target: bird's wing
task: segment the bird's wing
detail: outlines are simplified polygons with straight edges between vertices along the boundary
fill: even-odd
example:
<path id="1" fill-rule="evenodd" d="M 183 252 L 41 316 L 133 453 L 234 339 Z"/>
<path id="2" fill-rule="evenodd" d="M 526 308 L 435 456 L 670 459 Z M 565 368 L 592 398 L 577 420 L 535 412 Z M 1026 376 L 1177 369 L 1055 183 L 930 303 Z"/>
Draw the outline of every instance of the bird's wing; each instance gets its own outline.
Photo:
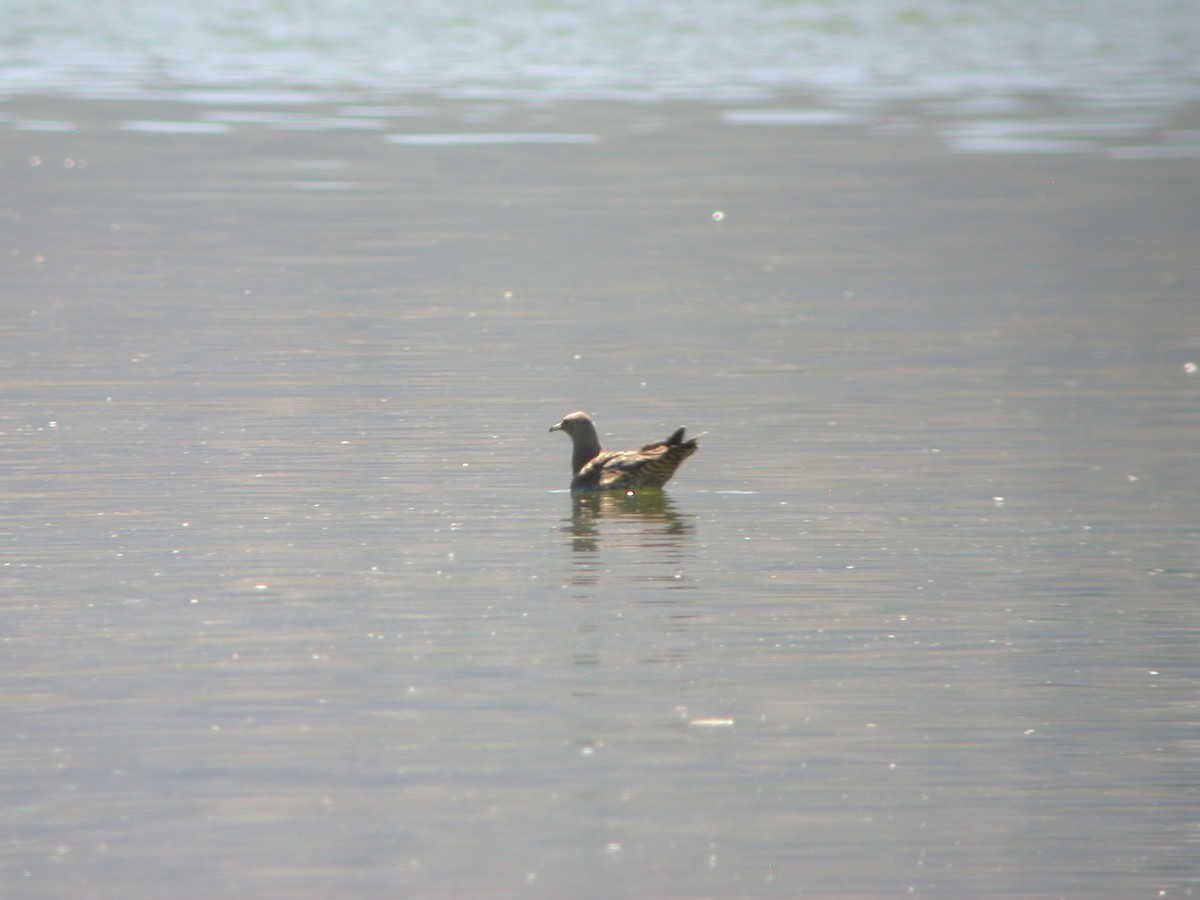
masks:
<path id="1" fill-rule="evenodd" d="M 696 450 L 695 446 L 677 443 L 659 442 L 634 450 L 611 452 L 602 464 L 598 487 L 605 489 L 627 487 L 660 487 L 670 478 L 681 463 Z"/>
<path id="2" fill-rule="evenodd" d="M 662 487 L 672 476 L 676 470 L 697 448 L 696 438 L 684 441 L 684 429 L 680 428 L 665 440 L 648 444 L 636 450 L 603 451 L 587 462 L 577 473 L 572 483 L 572 491 L 613 490 Z"/>

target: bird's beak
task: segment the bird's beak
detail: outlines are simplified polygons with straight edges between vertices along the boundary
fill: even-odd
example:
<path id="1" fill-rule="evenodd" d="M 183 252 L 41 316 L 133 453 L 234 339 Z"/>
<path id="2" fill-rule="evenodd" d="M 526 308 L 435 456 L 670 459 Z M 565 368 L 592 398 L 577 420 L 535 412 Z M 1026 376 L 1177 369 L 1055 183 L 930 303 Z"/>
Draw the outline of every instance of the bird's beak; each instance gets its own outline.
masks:
<path id="1" fill-rule="evenodd" d="M 554 425 L 549 428 L 549 432 L 553 432 L 555 431 L 562 430 L 563 427 L 561 422 Z"/>

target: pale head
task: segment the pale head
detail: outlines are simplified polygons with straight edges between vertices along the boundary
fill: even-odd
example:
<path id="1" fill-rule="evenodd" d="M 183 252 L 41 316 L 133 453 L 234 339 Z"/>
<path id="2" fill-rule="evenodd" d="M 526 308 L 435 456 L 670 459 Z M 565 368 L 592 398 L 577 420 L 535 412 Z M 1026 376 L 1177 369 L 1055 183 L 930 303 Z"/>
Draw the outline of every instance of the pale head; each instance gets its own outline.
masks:
<path id="1" fill-rule="evenodd" d="M 563 431 L 571 437 L 573 443 L 572 460 L 572 471 L 578 473 L 580 469 L 601 452 L 601 445 L 594 425 L 588 414 L 582 411 L 577 411 L 566 416 L 557 424 L 551 427 L 550 431 Z"/>
<path id="2" fill-rule="evenodd" d="M 594 425 L 589 415 L 583 411 L 575 411 L 566 416 L 558 423 L 550 427 L 549 431 L 564 431 L 572 437 L 579 434 L 594 433 Z"/>

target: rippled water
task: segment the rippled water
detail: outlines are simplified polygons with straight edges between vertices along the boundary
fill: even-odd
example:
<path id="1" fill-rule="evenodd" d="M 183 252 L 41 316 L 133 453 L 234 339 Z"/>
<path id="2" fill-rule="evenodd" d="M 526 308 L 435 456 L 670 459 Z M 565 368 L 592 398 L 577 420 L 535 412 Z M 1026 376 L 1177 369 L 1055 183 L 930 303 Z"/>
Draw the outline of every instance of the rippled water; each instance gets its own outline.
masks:
<path id="1" fill-rule="evenodd" d="M 0 481 L 3 891 L 5 897 L 248 896 L 1183 896 L 1196 889 L 1197 603 L 1197 184 L 1192 159 L 1109 154 L 1132 143 L 1106 134 L 1091 153 L 947 154 L 920 116 L 891 131 L 853 120 L 819 128 L 767 124 L 761 106 L 587 103 L 562 105 L 250 95 L 121 99 L 14 98 L 4 106 Z M 612 448 L 659 438 L 680 424 L 707 434 L 664 496 L 571 498 L 566 440 L 546 428 L 577 407 L 589 408 Z M 1159 134 L 1194 128 L 1186 113 Z"/>
<path id="2" fill-rule="evenodd" d="M 201 107 L 205 120 L 132 119 L 123 125 L 130 130 L 224 133 L 237 123 L 264 122 L 281 130 L 390 128 L 398 96 L 541 104 L 571 98 L 650 102 L 686 98 L 728 102 L 727 122 L 788 127 L 868 122 L 892 132 L 912 127 L 909 117 L 938 120 L 948 146 L 968 153 L 1113 153 L 1129 159 L 1200 156 L 1200 131 L 1171 125 L 1200 95 L 1200 21 L 1189 3 L 1173 0 L 1031 4 L 904 3 L 887 0 L 834 4 L 756 0 L 746 3 L 512 3 L 486 10 L 474 3 L 392 4 L 350 0 L 315 0 L 305 3 L 155 3 L 138 0 L 119 4 L 12 2 L 0 6 L 0 97 L 10 100 L 53 95 L 148 104 L 186 102 Z M 13 123 L 24 130 L 69 130 L 77 125 L 33 110 Z M 392 134 L 392 141 L 431 140 L 431 136 Z M 324 105 L 318 118 L 307 107 Z"/>
<path id="3" fill-rule="evenodd" d="M 1063 93 L 1106 104 L 1168 104 L 1200 93 L 1200 27 L 1192 4 L 1175 0 L 1101 0 L 1056 4 L 871 1 L 838 4 L 757 0 L 735 4 L 712 2 L 515 2 L 488 8 L 472 2 L 381 3 L 370 0 L 316 0 L 300 3 L 185 2 L 166 5 L 145 0 L 113 4 L 12 0 L 0 7 L 0 87 L 8 91 L 102 91 L 167 83 L 218 85 L 272 84 L 312 88 L 558 96 L 723 97 L 782 91 L 829 92 L 845 101 L 958 95 L 995 100 L 1033 92 Z"/>

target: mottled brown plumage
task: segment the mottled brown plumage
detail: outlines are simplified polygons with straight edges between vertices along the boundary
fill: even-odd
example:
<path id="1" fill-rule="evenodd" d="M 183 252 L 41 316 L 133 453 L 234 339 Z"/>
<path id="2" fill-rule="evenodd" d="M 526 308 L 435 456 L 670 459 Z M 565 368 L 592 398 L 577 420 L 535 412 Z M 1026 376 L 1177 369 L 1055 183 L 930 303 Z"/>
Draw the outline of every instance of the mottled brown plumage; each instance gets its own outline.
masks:
<path id="1" fill-rule="evenodd" d="M 685 428 L 679 428 L 664 441 L 648 444 L 636 450 L 603 451 L 594 424 L 586 412 L 570 413 L 559 423 L 551 427 L 550 431 L 564 430 L 573 440 L 571 491 L 575 491 L 660 489 L 672 476 L 676 470 L 697 448 L 696 438 L 684 441 Z"/>

